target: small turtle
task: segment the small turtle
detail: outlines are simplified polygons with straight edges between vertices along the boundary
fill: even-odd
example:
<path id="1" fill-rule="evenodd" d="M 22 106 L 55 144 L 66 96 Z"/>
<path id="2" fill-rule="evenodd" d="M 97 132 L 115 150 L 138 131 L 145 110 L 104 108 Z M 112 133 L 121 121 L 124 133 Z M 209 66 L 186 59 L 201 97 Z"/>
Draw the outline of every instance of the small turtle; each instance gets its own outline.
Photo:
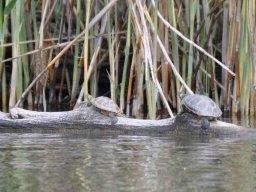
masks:
<path id="1" fill-rule="evenodd" d="M 90 103 L 96 108 L 100 110 L 100 111 L 103 115 L 111 117 L 111 123 L 114 124 L 117 122 L 117 118 L 114 116 L 123 116 L 124 118 L 124 115 L 122 111 L 118 106 L 113 100 L 109 98 L 104 96 L 99 96 L 101 97 L 98 97 L 90 99 Z"/>
<path id="2" fill-rule="evenodd" d="M 202 121 L 202 128 L 205 129 L 209 128 L 210 126 L 209 120 L 210 121 L 211 121 L 215 120 L 222 115 L 222 111 L 221 110 L 218 106 L 213 100 L 206 96 L 197 94 L 192 94 L 194 95 L 182 95 L 182 103 L 181 112 L 189 112 L 194 114 L 198 116 L 203 118 Z"/>

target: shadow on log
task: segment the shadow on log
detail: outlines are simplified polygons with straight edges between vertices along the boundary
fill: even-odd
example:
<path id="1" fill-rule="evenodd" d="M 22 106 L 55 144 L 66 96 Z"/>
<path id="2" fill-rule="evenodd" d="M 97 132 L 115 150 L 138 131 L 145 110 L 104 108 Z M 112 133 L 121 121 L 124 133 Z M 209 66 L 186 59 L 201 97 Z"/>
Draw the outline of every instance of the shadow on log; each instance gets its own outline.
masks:
<path id="1" fill-rule="evenodd" d="M 212 121 L 209 129 L 201 129 L 201 123 L 202 119 L 199 117 L 189 113 L 178 114 L 175 118 L 170 118 L 159 120 L 144 120 L 120 117 L 116 117 L 116 123 L 112 125 L 111 117 L 105 116 L 98 112 L 94 107 L 90 107 L 85 104 L 81 104 L 79 108 L 71 111 L 59 112 L 38 112 L 26 110 L 19 108 L 15 108 L 11 109 L 10 113 L 6 113 L 0 112 L 0 132 L 9 132 L 50 133 L 85 134 L 121 134 L 144 135 L 160 135 L 167 136 L 176 135 L 199 136 L 201 135 L 213 137 L 237 137 L 256 138 L 256 129 L 249 128 L 245 128 L 232 124 L 219 121 Z"/>

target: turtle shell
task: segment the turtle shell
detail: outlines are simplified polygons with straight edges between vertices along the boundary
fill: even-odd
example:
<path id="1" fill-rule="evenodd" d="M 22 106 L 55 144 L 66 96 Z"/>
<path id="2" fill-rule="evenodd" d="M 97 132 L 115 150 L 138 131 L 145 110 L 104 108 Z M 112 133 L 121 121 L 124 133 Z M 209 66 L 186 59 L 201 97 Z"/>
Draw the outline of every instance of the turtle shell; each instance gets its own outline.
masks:
<path id="1" fill-rule="evenodd" d="M 121 113 L 121 111 L 117 104 L 111 99 L 107 97 L 103 96 L 99 96 L 101 97 L 98 97 L 91 99 L 91 102 L 93 106 L 101 110 L 108 112 L 117 113 Z"/>
<path id="2" fill-rule="evenodd" d="M 202 116 L 212 118 L 216 118 L 221 116 L 222 114 L 222 112 L 218 105 L 211 99 L 208 97 L 203 95 L 195 94 L 193 95 L 189 95 L 185 96 L 182 100 L 182 105 L 185 106 L 186 110 L 187 110 L 199 116 Z"/>

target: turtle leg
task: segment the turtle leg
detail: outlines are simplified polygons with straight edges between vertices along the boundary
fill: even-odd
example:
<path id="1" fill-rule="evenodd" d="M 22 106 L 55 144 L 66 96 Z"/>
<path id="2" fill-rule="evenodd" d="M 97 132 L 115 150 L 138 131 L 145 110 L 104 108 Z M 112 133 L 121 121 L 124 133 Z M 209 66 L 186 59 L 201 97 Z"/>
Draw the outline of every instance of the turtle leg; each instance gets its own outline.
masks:
<path id="1" fill-rule="evenodd" d="M 113 113 L 109 113 L 109 116 L 111 121 L 111 125 L 113 125 L 117 123 L 118 119 Z"/>
<path id="2" fill-rule="evenodd" d="M 210 123 L 208 119 L 207 118 L 203 118 L 202 121 L 201 128 L 204 129 L 209 129 L 210 127 Z"/>

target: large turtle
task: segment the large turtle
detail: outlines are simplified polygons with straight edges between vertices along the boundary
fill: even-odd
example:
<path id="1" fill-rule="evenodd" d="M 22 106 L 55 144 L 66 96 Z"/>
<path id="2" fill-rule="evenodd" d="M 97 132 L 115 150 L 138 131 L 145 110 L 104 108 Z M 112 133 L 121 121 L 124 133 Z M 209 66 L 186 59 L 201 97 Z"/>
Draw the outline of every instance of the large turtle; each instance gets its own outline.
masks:
<path id="1" fill-rule="evenodd" d="M 91 97 L 90 102 L 96 109 L 100 110 L 100 111 L 103 115 L 111 117 L 111 123 L 114 124 L 116 123 L 117 119 L 116 117 L 115 119 L 115 115 L 118 116 L 125 116 L 122 111 L 118 106 L 113 100 L 109 98 L 104 96 L 99 96 L 101 97 L 92 98 Z"/>
<path id="2" fill-rule="evenodd" d="M 198 116 L 203 118 L 202 121 L 202 128 L 205 129 L 209 128 L 210 124 L 208 120 L 213 121 L 211 120 L 215 120 L 222 115 L 222 111 L 221 110 L 218 106 L 213 100 L 206 96 L 197 94 L 192 94 L 194 95 L 182 95 L 182 105 L 181 112 L 187 112 L 192 113 Z"/>

